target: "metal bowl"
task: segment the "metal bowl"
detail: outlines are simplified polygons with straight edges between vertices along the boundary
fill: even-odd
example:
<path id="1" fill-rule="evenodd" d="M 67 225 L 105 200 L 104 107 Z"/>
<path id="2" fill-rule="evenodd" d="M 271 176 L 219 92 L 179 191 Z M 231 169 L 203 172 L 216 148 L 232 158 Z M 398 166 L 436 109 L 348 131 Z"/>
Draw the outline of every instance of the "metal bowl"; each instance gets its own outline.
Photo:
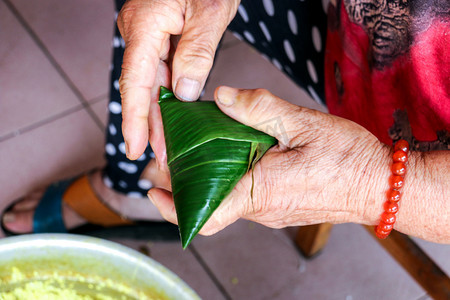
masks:
<path id="1" fill-rule="evenodd" d="M 52 288 L 61 287 L 72 289 L 77 293 L 89 295 L 95 299 L 97 295 L 118 299 L 200 299 L 198 295 L 178 277 L 166 268 L 152 259 L 136 251 L 115 243 L 96 238 L 69 234 L 34 234 L 0 239 L 0 298 L 15 289 L 29 287 L 30 283 L 50 283 Z"/>

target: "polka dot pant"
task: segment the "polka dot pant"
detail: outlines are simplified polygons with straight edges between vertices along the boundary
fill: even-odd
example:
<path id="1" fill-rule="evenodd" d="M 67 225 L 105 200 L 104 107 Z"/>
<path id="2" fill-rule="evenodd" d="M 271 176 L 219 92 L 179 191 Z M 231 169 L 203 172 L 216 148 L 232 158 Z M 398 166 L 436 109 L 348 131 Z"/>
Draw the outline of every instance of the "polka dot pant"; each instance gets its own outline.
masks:
<path id="1" fill-rule="evenodd" d="M 318 1 L 314 0 L 242 0 L 238 12 L 229 27 L 236 37 L 249 43 L 278 68 L 309 93 L 311 97 L 319 103 L 324 104 L 324 52 L 326 36 L 326 12 L 329 0 Z M 108 186 L 131 197 L 145 197 L 152 185 L 149 181 L 140 179 L 141 174 L 154 154 L 149 145 L 139 160 L 131 161 L 126 158 L 124 141 L 121 129 L 122 119 L 121 115 L 122 109 L 118 82 L 120 75 L 125 44 L 116 26 L 112 44 L 113 48 L 113 62 L 111 66 L 109 114 L 109 121 L 106 131 L 105 153 L 107 164 L 104 174 L 104 182 Z M 118 12 L 126 0 L 115 0 Z"/>
<path id="2" fill-rule="evenodd" d="M 229 26 L 229 30 L 238 38 L 249 43 L 278 68 L 282 71 L 301 87 L 305 89 L 315 101 L 324 104 L 324 51 L 326 38 L 327 22 L 326 11 L 328 7 L 329 0 L 318 1 L 314 0 L 242 0 L 236 16 Z"/>

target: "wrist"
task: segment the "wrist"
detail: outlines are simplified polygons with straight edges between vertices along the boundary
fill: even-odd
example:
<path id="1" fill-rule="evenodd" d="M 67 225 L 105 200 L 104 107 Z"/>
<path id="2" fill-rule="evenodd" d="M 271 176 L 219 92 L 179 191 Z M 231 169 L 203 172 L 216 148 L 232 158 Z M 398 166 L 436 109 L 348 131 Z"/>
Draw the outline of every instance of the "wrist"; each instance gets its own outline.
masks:
<path id="1" fill-rule="evenodd" d="M 448 179 L 445 174 L 449 168 L 441 158 L 438 152 L 421 152 L 411 151 L 409 160 L 407 164 L 407 173 L 405 177 L 405 184 L 396 223 L 394 229 L 409 235 L 413 235 L 417 237 L 437 242 L 449 241 L 448 223 L 448 218 L 445 216 L 448 212 L 446 190 L 448 190 Z"/>
<path id="2" fill-rule="evenodd" d="M 392 173 L 390 167 L 392 163 L 392 156 L 393 150 L 388 146 L 378 141 L 373 147 L 372 151 L 368 152 L 365 163 L 360 169 L 360 181 L 358 195 L 359 196 L 354 199 L 359 202 L 356 204 L 358 209 L 354 222 L 367 225 L 377 225 L 383 212 L 383 206 L 386 200 L 386 196 L 389 189 L 389 180 Z"/>
<path id="3" fill-rule="evenodd" d="M 400 191 L 400 200 L 398 204 L 398 210 L 393 228 L 403 233 L 436 242 L 446 242 L 450 241 L 450 235 L 448 231 L 449 221 L 446 216 L 448 209 L 446 202 L 450 180 L 446 173 L 450 168 L 448 156 L 441 152 L 426 153 L 409 151 L 406 166 L 406 173 L 404 177 L 404 184 Z M 379 225 L 390 188 L 392 158 L 393 148 L 386 146 L 382 147 L 372 155 L 372 159 L 368 162 L 361 178 L 360 200 L 364 202 L 359 206 L 360 210 L 354 222 L 369 225 Z"/>

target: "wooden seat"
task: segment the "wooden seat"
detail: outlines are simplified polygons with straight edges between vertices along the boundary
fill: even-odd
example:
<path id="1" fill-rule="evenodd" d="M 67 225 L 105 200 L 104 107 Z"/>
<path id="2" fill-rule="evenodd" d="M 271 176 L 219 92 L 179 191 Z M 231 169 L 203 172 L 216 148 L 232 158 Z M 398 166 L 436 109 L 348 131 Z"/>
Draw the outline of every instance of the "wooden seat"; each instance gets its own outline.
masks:
<path id="1" fill-rule="evenodd" d="M 384 248 L 424 289 L 429 295 L 435 299 L 450 299 L 450 279 L 436 263 L 408 236 L 394 230 L 387 239 L 383 240 L 377 238 L 372 226 L 365 226 L 368 231 Z M 299 227 L 296 238 L 296 244 L 305 257 L 315 257 L 323 248 L 327 242 L 333 225 L 328 223 Z"/>

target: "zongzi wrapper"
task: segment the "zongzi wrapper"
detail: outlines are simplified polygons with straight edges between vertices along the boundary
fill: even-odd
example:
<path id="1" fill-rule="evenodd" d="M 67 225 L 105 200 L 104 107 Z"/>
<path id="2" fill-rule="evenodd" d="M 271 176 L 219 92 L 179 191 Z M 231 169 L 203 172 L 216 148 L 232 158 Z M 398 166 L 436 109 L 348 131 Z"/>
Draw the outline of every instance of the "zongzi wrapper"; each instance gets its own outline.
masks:
<path id="1" fill-rule="evenodd" d="M 167 160 L 171 178 L 172 190 L 183 249 L 188 245 L 224 199 L 232 190 L 237 183 L 266 151 L 277 143 L 275 138 L 238 122 L 224 114 L 212 101 L 183 102 L 176 99 L 171 91 L 165 88 L 161 87 L 159 102 L 162 118 L 167 151 Z"/>

